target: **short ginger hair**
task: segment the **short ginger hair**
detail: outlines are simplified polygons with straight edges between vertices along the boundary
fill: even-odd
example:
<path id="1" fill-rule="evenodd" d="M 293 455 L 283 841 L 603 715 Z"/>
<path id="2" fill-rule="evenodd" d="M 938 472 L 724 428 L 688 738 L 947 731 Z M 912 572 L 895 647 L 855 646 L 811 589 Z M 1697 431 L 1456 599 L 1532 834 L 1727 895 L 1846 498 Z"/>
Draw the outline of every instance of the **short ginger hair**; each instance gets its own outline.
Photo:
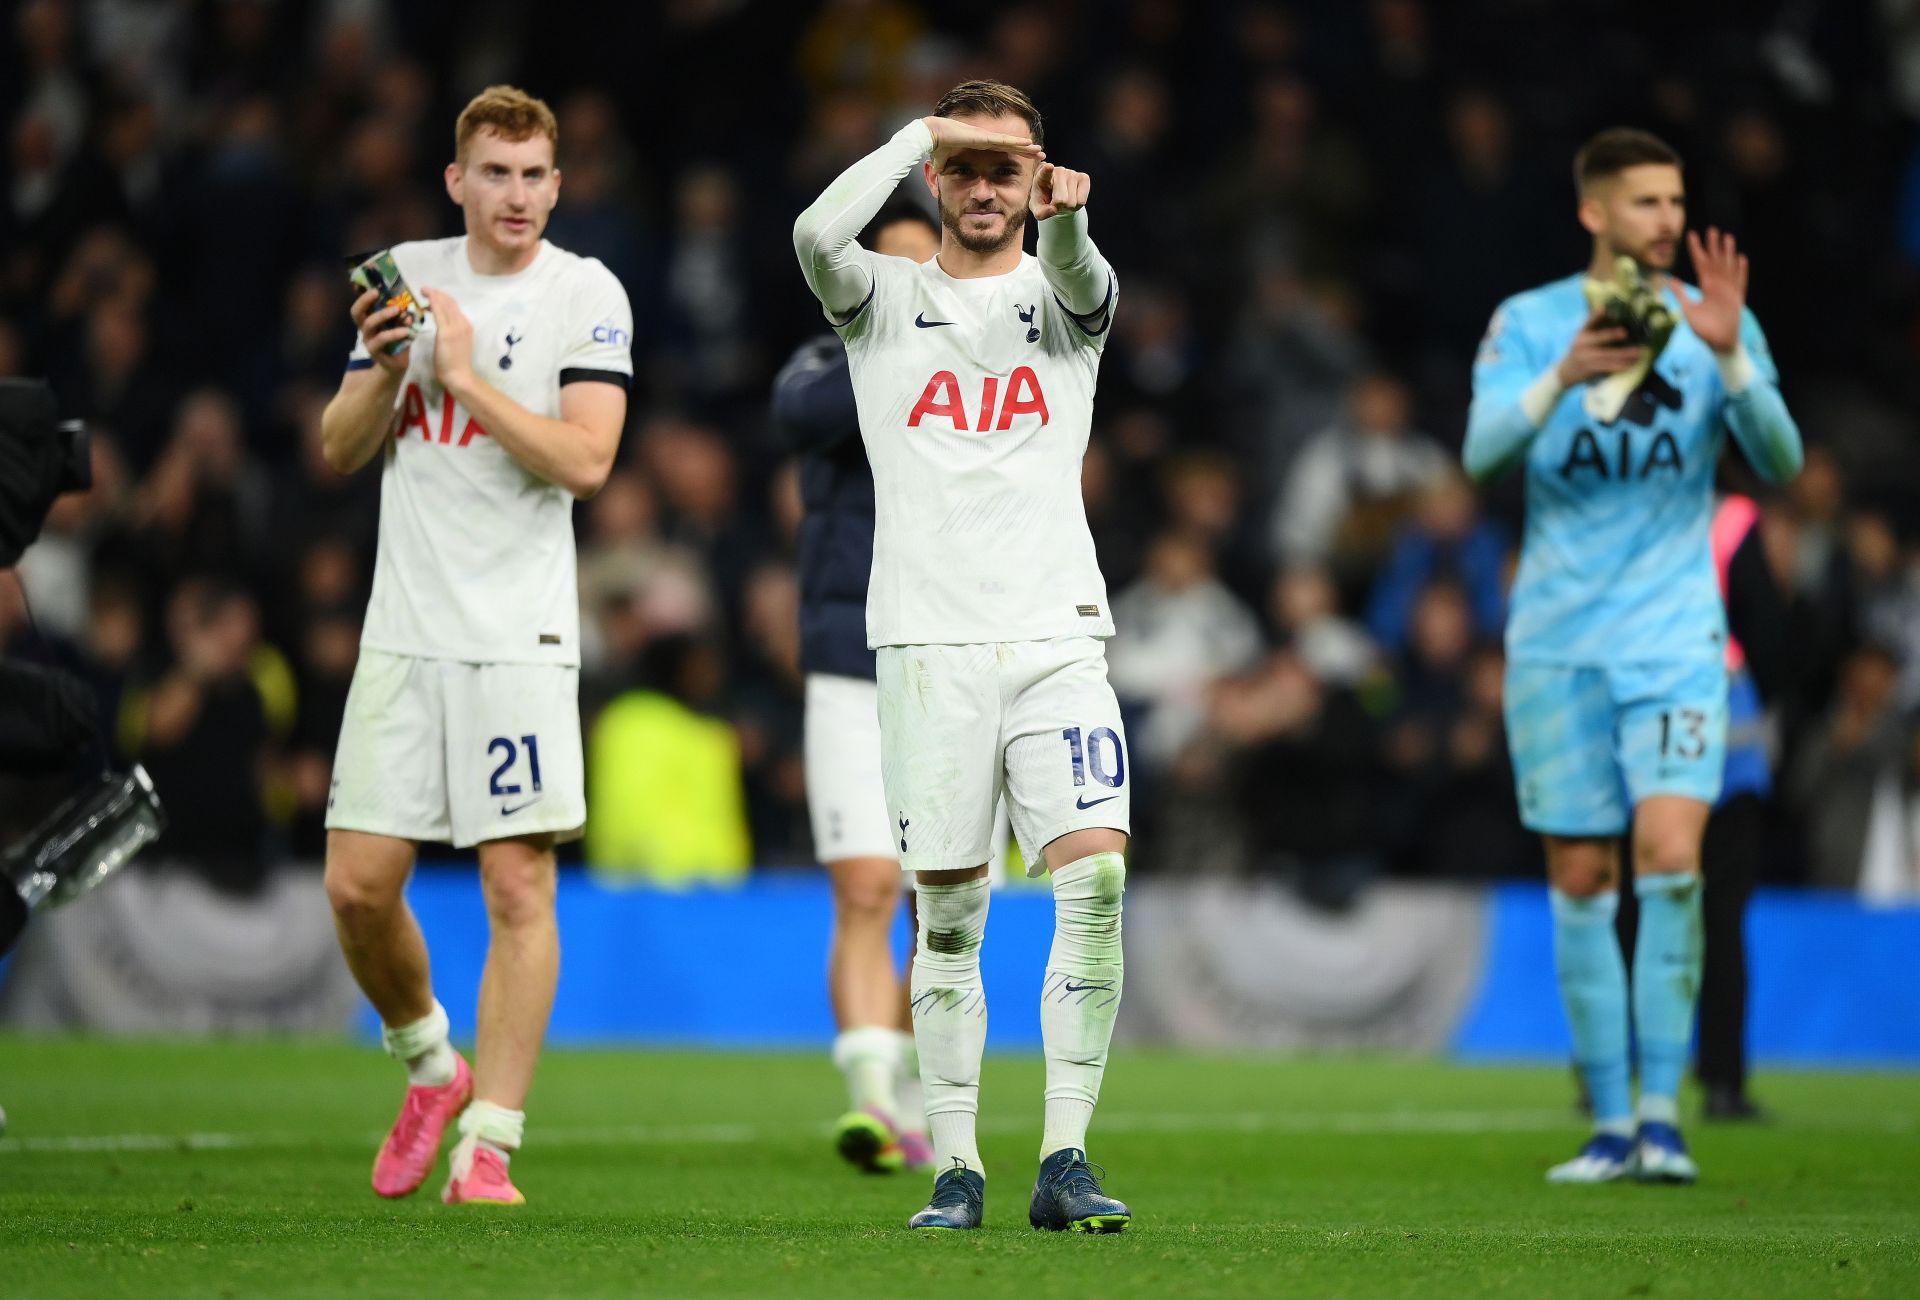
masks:
<path id="1" fill-rule="evenodd" d="M 552 144 L 557 156 L 558 130 L 556 117 L 546 102 L 516 87 L 502 84 L 489 86 L 476 95 L 460 113 L 455 130 L 456 160 L 464 160 L 469 143 L 481 130 L 489 130 L 508 142 L 519 142 L 537 135 L 545 135 Z"/>

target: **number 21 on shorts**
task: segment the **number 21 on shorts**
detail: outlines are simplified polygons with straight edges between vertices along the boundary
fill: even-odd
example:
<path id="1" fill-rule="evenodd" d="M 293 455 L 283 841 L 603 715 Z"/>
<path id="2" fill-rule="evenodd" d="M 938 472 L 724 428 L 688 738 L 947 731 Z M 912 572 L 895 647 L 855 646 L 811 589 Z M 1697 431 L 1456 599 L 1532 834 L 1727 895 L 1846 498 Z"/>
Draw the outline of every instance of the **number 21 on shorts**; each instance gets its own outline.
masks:
<path id="1" fill-rule="evenodd" d="M 1065 728 L 1060 735 L 1069 746 L 1074 787 L 1085 787 L 1089 774 L 1098 785 L 1116 789 L 1122 785 L 1126 776 L 1123 745 L 1113 728 L 1102 726 L 1084 734 L 1079 727 Z M 1082 810 L 1118 796 L 1108 795 L 1089 800 L 1083 795 L 1076 800 L 1076 807 Z"/>
<path id="2" fill-rule="evenodd" d="M 523 786 L 519 781 L 506 779 L 516 766 L 524 748 L 528 781 L 531 786 L 531 796 L 518 803 L 503 803 L 499 810 L 502 816 L 510 815 L 538 800 L 542 793 L 542 784 L 537 735 L 530 734 L 519 737 L 519 746 L 507 736 L 498 736 L 489 741 L 487 751 L 489 757 L 501 756 L 490 777 L 489 794 L 505 798 L 523 794 Z"/>

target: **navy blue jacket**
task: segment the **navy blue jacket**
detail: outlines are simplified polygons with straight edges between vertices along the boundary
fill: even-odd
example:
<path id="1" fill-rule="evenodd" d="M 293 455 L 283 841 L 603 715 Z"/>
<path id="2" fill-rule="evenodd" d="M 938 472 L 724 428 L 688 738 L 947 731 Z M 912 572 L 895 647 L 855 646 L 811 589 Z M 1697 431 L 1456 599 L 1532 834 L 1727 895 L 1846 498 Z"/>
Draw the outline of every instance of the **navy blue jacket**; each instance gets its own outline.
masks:
<path id="1" fill-rule="evenodd" d="M 799 536 L 801 662 L 803 671 L 875 679 L 875 654 L 866 646 L 866 601 L 873 554 L 875 503 L 873 479 L 860 436 L 846 351 L 836 335 L 824 335 L 801 346 L 778 375 L 773 388 L 773 422 L 800 457 L 800 484 L 805 513 Z"/>

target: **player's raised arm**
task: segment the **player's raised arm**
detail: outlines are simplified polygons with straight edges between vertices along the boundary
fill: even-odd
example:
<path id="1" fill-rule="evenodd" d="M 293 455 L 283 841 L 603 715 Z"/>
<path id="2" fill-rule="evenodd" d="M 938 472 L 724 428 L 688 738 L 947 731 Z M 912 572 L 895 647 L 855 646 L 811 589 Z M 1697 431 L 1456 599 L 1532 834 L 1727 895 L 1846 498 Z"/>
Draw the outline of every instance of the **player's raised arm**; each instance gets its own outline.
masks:
<path id="1" fill-rule="evenodd" d="M 795 250 L 810 287 L 836 322 L 843 323 L 861 309 L 875 285 L 866 264 L 870 255 L 857 244 L 857 234 L 879 212 L 901 179 L 915 166 L 937 155 L 964 149 L 992 150 L 1044 159 L 1044 153 L 1029 139 L 1003 134 L 949 118 L 927 117 L 908 123 L 878 149 L 851 165 L 796 220 L 793 233 Z"/>
<path id="2" fill-rule="evenodd" d="M 1038 170 L 1029 209 L 1038 224 L 1036 251 L 1044 278 L 1067 311 L 1082 321 L 1083 327 L 1096 334 L 1104 330 L 1115 287 L 1112 269 L 1089 237 L 1086 207 L 1092 179 L 1086 174 L 1044 163 Z"/>
<path id="3" fill-rule="evenodd" d="M 396 323 L 400 309 L 393 307 L 374 308 L 378 295 L 370 289 L 359 296 L 349 310 L 360 338 L 339 389 L 322 414 L 322 455 L 331 469 L 340 474 L 351 474 L 371 460 L 394 427 L 396 402 L 406 370 L 410 348 L 391 355 L 386 348 L 407 338 L 410 332 L 404 323 Z"/>
<path id="4" fill-rule="evenodd" d="M 1639 359 L 1641 349 L 1625 342 L 1626 330 L 1606 324 L 1600 312 L 1590 316 L 1561 354 L 1528 335 L 1525 319 L 1510 302 L 1497 311 L 1476 358 L 1467 434 L 1463 451 L 1463 464 L 1476 482 L 1495 478 L 1519 462 L 1568 389 L 1632 367 Z"/>
<path id="5" fill-rule="evenodd" d="M 907 123 L 878 149 L 855 162 L 831 182 L 816 201 L 799 215 L 793 229 L 794 246 L 805 278 L 831 319 L 841 324 L 866 302 L 874 285 L 866 264 L 870 255 L 857 244 L 857 234 L 877 214 L 902 178 L 932 153 L 935 137 L 923 118 Z"/>
<path id="6" fill-rule="evenodd" d="M 1745 304 L 1749 265 L 1731 235 L 1710 227 L 1704 238 L 1691 231 L 1686 238 L 1699 282 L 1699 298 L 1694 298 L 1675 281 L 1674 294 L 1695 333 L 1712 348 L 1726 394 L 1724 419 L 1754 470 L 1769 481 L 1783 481 L 1798 473 L 1804 458 L 1801 434 L 1779 391 L 1777 373 L 1759 323 Z"/>

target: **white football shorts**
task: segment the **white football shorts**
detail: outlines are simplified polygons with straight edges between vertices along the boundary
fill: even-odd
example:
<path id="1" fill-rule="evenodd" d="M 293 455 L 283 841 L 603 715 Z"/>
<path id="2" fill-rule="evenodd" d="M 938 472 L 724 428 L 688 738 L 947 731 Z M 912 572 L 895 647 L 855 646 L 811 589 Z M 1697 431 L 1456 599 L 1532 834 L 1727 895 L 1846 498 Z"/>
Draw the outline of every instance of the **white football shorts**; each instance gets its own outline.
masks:
<path id="1" fill-rule="evenodd" d="M 1029 876 L 1045 874 L 1044 846 L 1070 831 L 1098 826 L 1130 833 L 1129 763 L 1117 701 L 1108 680 L 1102 640 L 1074 635 L 1042 641 L 881 647 L 877 657 L 883 781 L 902 869 L 926 871 L 958 870 L 987 863 L 992 855 L 995 802 L 1003 791 Z"/>
<path id="2" fill-rule="evenodd" d="M 465 662 L 400 655 L 362 648 L 351 685 L 334 762 L 326 826 L 464 847 L 495 839 L 553 832 L 562 841 L 580 837 L 586 820 L 577 669 L 563 665 Z"/>
<path id="3" fill-rule="evenodd" d="M 823 863 L 867 857 L 897 858 L 898 849 L 891 834 L 882 777 L 877 684 L 866 679 L 814 672 L 805 678 L 804 751 L 808 805 L 816 857 Z"/>

